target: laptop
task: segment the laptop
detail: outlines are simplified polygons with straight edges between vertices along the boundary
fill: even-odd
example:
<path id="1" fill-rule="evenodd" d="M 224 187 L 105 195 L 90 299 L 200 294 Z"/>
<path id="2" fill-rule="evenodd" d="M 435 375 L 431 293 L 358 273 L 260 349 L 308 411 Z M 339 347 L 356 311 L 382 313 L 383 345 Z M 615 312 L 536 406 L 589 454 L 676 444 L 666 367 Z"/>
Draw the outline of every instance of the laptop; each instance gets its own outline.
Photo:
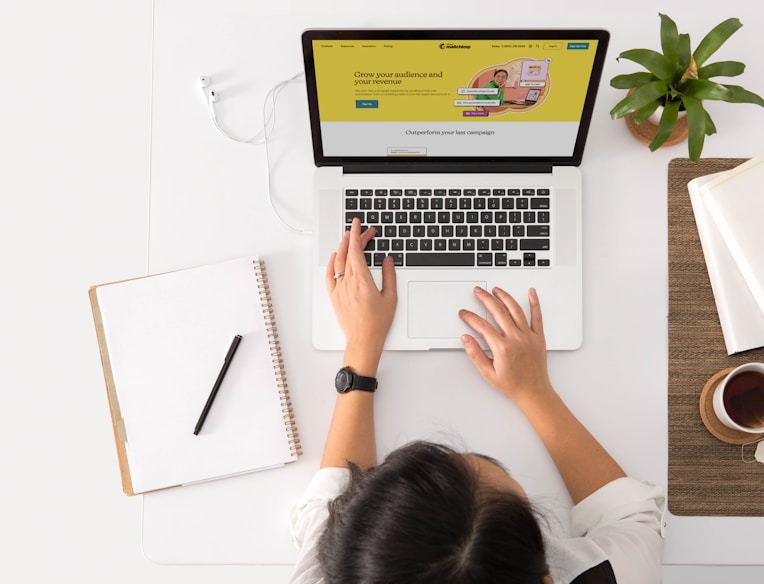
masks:
<path id="1" fill-rule="evenodd" d="M 391 350 L 421 350 L 461 348 L 460 334 L 472 331 L 457 315 L 465 307 L 491 320 L 484 307 L 474 298 L 473 287 L 500 287 L 512 294 L 528 313 L 527 289 L 536 288 L 540 299 L 548 350 L 575 350 L 582 344 L 582 179 L 579 171 L 610 34 L 601 29 L 353 30 L 304 30 L 302 41 L 315 165 L 312 268 L 312 344 L 320 350 L 343 350 L 345 338 L 336 322 L 325 286 L 325 265 L 354 217 L 360 217 L 364 226 L 374 226 L 378 234 L 364 252 L 376 283 L 381 284 L 381 260 L 391 254 L 396 264 L 399 305 L 384 348 Z M 535 88 L 543 98 L 535 108 L 512 108 L 508 101 Z"/>
<path id="2" fill-rule="evenodd" d="M 535 105 L 538 101 L 540 97 L 541 91 L 540 89 L 529 89 L 524 99 L 518 100 L 511 100 L 510 103 L 516 105 L 523 105 L 528 106 Z"/>

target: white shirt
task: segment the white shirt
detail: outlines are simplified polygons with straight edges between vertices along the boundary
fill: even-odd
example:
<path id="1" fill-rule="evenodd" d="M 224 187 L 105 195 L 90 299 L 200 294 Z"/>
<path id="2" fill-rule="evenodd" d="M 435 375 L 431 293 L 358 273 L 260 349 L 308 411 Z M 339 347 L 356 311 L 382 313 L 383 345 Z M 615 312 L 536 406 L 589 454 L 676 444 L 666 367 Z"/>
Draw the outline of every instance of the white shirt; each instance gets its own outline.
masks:
<path id="1" fill-rule="evenodd" d="M 566 584 L 585 571 L 608 559 L 619 584 L 649 584 L 661 582 L 662 542 L 662 517 L 665 500 L 662 489 L 652 484 L 629 478 L 620 478 L 604 486 L 573 507 L 571 513 L 572 538 L 561 540 L 546 533 L 547 559 L 554 584 Z M 323 581 L 317 555 L 318 540 L 324 529 L 328 514 L 328 502 L 343 492 L 349 481 L 349 471 L 344 468 L 324 468 L 317 472 L 304 494 L 290 512 L 290 526 L 293 539 L 299 550 L 296 566 L 290 582 L 294 584 L 317 584 Z"/>

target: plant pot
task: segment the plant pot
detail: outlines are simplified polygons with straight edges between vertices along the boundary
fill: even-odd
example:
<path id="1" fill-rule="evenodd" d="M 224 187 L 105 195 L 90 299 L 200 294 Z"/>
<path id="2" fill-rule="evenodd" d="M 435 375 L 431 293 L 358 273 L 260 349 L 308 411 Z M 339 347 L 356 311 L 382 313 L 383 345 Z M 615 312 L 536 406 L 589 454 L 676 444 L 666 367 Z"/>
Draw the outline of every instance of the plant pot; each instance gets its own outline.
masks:
<path id="1" fill-rule="evenodd" d="M 662 112 L 662 106 L 649 119 L 639 124 L 637 124 L 634 120 L 636 114 L 632 113 L 625 117 L 627 126 L 634 136 L 642 142 L 646 144 L 650 144 L 658 132 L 658 126 L 650 120 L 656 117 L 658 121 Z M 688 134 L 688 130 L 686 116 L 686 112 L 682 111 L 679 116 L 674 129 L 662 146 L 671 146 L 679 143 L 686 139 Z"/>

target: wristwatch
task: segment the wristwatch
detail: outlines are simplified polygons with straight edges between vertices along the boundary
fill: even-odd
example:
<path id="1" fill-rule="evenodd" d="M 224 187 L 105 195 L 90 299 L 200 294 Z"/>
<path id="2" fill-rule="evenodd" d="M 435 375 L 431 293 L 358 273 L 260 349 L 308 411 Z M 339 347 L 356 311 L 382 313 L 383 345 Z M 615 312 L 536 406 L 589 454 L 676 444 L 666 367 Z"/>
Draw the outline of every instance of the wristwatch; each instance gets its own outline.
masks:
<path id="1" fill-rule="evenodd" d="M 352 372 L 349 367 L 343 367 L 338 372 L 335 378 L 335 387 L 338 393 L 347 393 L 354 390 L 360 390 L 370 392 L 374 392 L 378 386 L 378 382 L 376 378 L 357 375 Z"/>

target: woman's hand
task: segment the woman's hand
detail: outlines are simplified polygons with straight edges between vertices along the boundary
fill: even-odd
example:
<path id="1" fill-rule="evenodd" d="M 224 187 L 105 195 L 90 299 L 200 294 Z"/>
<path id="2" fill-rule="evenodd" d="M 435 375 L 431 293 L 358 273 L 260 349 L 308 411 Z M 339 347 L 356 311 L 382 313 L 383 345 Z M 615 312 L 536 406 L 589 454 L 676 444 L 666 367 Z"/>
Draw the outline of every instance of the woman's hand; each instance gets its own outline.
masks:
<path id="1" fill-rule="evenodd" d="M 460 310 L 460 317 L 472 328 L 483 337 L 493 356 L 492 360 L 469 333 L 461 337 L 467 354 L 483 377 L 495 388 L 521 406 L 530 398 L 539 397 L 553 390 L 547 373 L 546 349 L 541 311 L 538 297 L 534 289 L 529 290 L 530 312 L 530 323 L 526 318 L 523 310 L 511 295 L 499 288 L 494 288 L 492 295 L 482 288 L 476 287 L 475 294 L 492 316 L 497 326 L 468 310 Z"/>
<path id="2" fill-rule="evenodd" d="M 349 231 L 345 233 L 337 251 L 332 254 L 326 270 L 326 285 L 339 323 L 346 337 L 345 365 L 350 366 L 354 372 L 360 375 L 375 376 L 378 364 L 387 334 L 391 326 L 397 304 L 397 290 L 395 269 L 391 257 L 386 257 L 382 266 L 382 290 L 378 289 L 367 266 L 363 250 L 374 235 L 374 229 L 368 229 L 361 233 L 360 221 L 355 218 Z"/>

